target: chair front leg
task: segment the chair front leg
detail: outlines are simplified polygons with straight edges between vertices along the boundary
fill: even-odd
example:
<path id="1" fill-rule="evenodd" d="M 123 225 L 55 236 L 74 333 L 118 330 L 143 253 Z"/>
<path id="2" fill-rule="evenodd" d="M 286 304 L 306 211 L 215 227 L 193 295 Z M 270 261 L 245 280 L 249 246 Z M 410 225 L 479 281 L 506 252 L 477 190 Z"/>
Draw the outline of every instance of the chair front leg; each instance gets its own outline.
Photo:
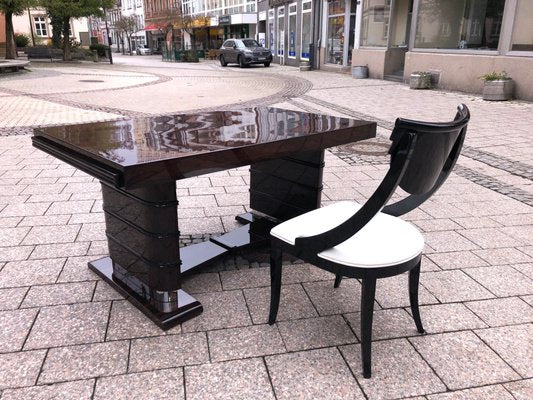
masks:
<path id="1" fill-rule="evenodd" d="M 334 288 L 338 288 L 340 286 L 343 276 L 338 274 L 335 277 Z"/>
<path id="2" fill-rule="evenodd" d="M 281 284 L 282 272 L 282 250 L 274 246 L 273 246 L 271 250 L 270 266 L 271 282 L 271 290 L 270 311 L 268 323 L 271 325 L 275 323 L 279 307 L 280 297 Z"/>
<path id="3" fill-rule="evenodd" d="M 417 329 L 419 333 L 425 333 L 422 323 L 419 310 L 418 291 L 419 286 L 420 266 L 420 261 L 416 267 L 409 271 L 409 291 L 410 305 L 412 313 Z"/>
<path id="4" fill-rule="evenodd" d="M 362 353 L 363 375 L 366 379 L 371 377 L 371 355 L 372 329 L 374 305 L 376 282 L 376 278 L 364 278 L 362 281 L 361 308 L 361 343 Z"/>

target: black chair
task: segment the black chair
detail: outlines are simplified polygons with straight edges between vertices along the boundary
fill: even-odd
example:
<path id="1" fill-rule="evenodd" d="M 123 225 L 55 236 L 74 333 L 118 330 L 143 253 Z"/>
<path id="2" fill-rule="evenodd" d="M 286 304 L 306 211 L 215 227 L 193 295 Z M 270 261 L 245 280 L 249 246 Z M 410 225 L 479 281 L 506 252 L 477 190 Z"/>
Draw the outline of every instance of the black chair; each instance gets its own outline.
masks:
<path id="1" fill-rule="evenodd" d="M 365 378 L 371 378 L 371 349 L 372 327 L 376 280 L 409 271 L 409 296 L 412 313 L 418 332 L 424 333 L 418 306 L 418 290 L 421 256 L 424 245 L 424 238 L 413 225 L 397 217 L 415 209 L 437 191 L 450 174 L 458 158 L 463 144 L 470 115 L 467 107 L 462 103 L 453 122 L 445 123 L 428 123 L 397 118 L 391 137 L 392 142 L 389 152 L 391 156 L 390 167 L 382 182 L 364 205 L 346 201 L 326 206 L 299 216 L 278 225 L 271 230 L 271 297 L 269 325 L 276 321 L 280 297 L 283 252 L 289 253 L 309 263 L 336 274 L 334 288 L 339 287 L 343 276 L 362 279 L 361 312 L 361 337 L 363 372 Z M 398 186 L 410 195 L 394 204 L 385 206 Z"/>

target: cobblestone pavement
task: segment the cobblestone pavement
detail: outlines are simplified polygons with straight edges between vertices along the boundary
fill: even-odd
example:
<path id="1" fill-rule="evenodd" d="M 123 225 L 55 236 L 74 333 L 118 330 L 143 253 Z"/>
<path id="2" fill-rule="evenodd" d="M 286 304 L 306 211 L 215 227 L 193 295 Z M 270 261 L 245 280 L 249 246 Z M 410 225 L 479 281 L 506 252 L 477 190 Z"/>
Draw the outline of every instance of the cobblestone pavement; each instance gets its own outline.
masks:
<path id="1" fill-rule="evenodd" d="M 320 72 L 301 73 L 291 67 L 251 68 L 222 68 L 212 61 L 191 65 L 162 63 L 155 57 L 117 57 L 115 65 L 35 63 L 31 72 L 0 78 L 0 163 L 0 399 L 159 399 L 391 399 L 410 398 L 434 400 L 469 399 L 533 399 L 533 272 L 532 148 L 533 104 L 524 102 L 488 103 L 473 95 L 435 91 L 412 91 L 400 84 L 373 80 L 353 80 L 349 76 Z M 204 305 L 203 315 L 164 333 L 87 269 L 87 262 L 107 253 L 99 183 L 89 176 L 31 147 L 29 132 L 36 125 L 95 121 L 174 111 L 238 107 L 261 104 L 377 120 L 380 129 L 378 139 L 331 149 L 327 152 L 322 203 L 348 199 L 364 202 L 387 170 L 386 139 L 396 116 L 433 120 L 449 120 L 459 102 L 467 103 L 473 113 L 466 144 L 455 173 L 433 198 L 405 217 L 422 231 L 427 243 L 421 272 L 421 312 L 428 334 L 419 336 L 409 313 L 405 275 L 381 280 L 378 285 L 375 312 L 372 380 L 363 379 L 360 366 L 359 321 L 360 282 L 346 279 L 339 289 L 333 289 L 333 276 L 295 259 L 285 259 L 281 307 L 277 325 L 266 325 L 269 293 L 268 255 L 264 249 L 226 258 L 187 280 L 184 288 Z M 245 167 L 177 182 L 183 246 L 237 226 L 233 216 L 247 210 L 249 174 Z"/>

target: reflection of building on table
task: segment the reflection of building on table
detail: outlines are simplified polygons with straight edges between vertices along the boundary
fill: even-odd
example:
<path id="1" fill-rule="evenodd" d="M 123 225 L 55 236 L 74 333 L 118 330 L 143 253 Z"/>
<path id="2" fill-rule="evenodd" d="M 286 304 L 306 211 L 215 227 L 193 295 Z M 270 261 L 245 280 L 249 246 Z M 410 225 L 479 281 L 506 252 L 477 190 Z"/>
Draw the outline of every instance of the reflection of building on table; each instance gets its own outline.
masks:
<path id="1" fill-rule="evenodd" d="M 128 121 L 118 121 L 35 129 L 34 145 L 101 180 L 109 256 L 89 263 L 90 268 L 164 329 L 198 315 L 202 310 L 202 305 L 181 289 L 182 276 L 202 265 L 209 263 L 230 251 L 267 241 L 270 228 L 278 221 L 296 216 L 320 206 L 325 148 L 369 138 L 375 136 L 375 123 L 276 109 L 257 108 L 246 110 L 164 116 Z M 237 217 L 244 225 L 236 230 L 214 238 L 209 241 L 180 248 L 175 180 L 251 164 L 250 208 L 262 214 L 263 219 L 249 213 Z"/>

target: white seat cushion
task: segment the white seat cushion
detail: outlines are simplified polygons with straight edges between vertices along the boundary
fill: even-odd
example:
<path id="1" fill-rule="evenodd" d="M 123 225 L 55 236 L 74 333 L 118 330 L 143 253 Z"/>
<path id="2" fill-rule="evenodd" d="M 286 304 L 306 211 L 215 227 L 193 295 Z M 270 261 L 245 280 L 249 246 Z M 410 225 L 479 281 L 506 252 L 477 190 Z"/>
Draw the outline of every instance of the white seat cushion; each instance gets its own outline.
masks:
<path id="1" fill-rule="evenodd" d="M 424 246 L 424 240 L 421 234 L 413 225 L 398 218 L 380 212 L 364 227 L 352 237 L 336 246 L 317 254 L 321 258 L 344 265 L 362 268 L 376 268 L 396 265 L 410 260 L 421 254 Z M 343 201 L 317 209 L 294 218 L 278 225 L 271 230 L 271 235 L 294 246 L 296 238 L 313 236 L 327 231 L 339 225 L 353 215 L 353 214 L 363 206 L 354 202 Z"/>

